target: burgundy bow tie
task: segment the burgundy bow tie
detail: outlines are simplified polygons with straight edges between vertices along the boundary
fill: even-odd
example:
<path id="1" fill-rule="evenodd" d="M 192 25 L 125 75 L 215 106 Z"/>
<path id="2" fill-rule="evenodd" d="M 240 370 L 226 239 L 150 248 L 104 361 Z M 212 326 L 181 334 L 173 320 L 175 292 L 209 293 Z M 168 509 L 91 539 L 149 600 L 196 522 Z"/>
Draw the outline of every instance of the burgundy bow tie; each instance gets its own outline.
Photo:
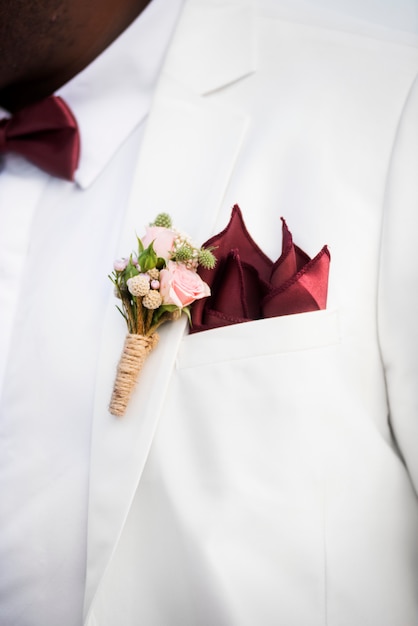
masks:
<path id="1" fill-rule="evenodd" d="M 0 120 L 0 152 L 15 152 L 23 156 L 40 168 L 52 175 L 72 181 L 78 164 L 80 148 L 80 142 L 77 122 L 69 108 L 60 97 L 51 96 L 39 102 L 32 104 L 17 112 L 10 118 Z"/>

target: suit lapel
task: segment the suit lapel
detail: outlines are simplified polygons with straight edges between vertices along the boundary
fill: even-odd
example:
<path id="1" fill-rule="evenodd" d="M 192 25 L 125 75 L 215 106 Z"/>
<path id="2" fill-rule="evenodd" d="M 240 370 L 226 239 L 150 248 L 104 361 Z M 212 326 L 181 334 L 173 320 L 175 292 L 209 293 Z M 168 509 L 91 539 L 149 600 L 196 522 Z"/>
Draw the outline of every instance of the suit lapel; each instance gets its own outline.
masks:
<path id="1" fill-rule="evenodd" d="M 241 113 L 221 108 L 203 94 L 240 79 L 253 70 L 252 41 L 250 11 L 238 3 L 223 9 L 213 0 L 204 3 L 192 0 L 186 5 L 163 72 L 149 119 L 128 206 L 118 254 L 125 255 L 135 246 L 135 235 L 161 211 L 170 212 L 176 227 L 189 233 L 199 244 L 210 236 L 249 121 Z M 161 328 L 159 346 L 149 357 L 124 418 L 116 419 L 107 412 L 116 368 L 126 332 L 122 318 L 115 309 L 115 301 L 110 288 L 98 372 L 92 432 L 90 492 L 89 497 L 87 575 L 85 605 L 86 613 L 90 610 L 97 589 L 118 542 L 146 461 L 156 428 L 178 348 L 186 327 L 185 319 Z M 225 50 L 222 46 L 222 38 L 229 48 L 228 29 L 237 43 L 225 68 Z M 218 40 L 217 56 L 207 54 L 202 42 Z M 205 82 L 199 69 L 203 67 L 207 70 Z"/>

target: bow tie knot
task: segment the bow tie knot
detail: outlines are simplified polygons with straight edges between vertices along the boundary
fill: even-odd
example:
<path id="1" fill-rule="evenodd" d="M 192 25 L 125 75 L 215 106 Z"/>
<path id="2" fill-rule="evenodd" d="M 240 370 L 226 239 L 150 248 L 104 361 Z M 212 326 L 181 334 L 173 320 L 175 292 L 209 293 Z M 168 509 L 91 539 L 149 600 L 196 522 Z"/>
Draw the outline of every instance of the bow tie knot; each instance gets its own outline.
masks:
<path id="1" fill-rule="evenodd" d="M 11 117 L 0 120 L 0 152 L 15 152 L 21 155 L 51 175 L 69 180 L 74 180 L 74 174 L 78 164 L 80 149 L 80 141 L 77 123 L 70 109 L 60 97 L 52 96 L 33 104 L 17 112 Z"/>

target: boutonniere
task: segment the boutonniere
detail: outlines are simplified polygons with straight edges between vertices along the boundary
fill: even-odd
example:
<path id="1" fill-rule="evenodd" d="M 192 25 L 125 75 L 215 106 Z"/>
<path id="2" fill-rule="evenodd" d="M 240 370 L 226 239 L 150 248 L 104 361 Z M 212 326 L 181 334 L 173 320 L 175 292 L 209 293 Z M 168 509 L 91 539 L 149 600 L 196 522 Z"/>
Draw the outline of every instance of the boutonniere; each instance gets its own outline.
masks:
<path id="1" fill-rule="evenodd" d="M 157 329 L 165 322 L 178 320 L 183 312 L 190 318 L 190 306 L 194 301 L 210 296 L 210 288 L 197 272 L 199 266 L 208 270 L 213 269 L 216 262 L 210 248 L 196 247 L 189 237 L 173 228 L 170 216 L 162 212 L 147 229 L 145 236 L 137 239 L 139 249 L 128 257 L 115 260 L 113 272 L 109 277 L 114 285 L 116 297 L 120 298 L 121 306 L 117 307 L 126 322 L 128 331 L 118 367 L 109 409 L 114 416 L 123 416 L 143 365 L 148 355 L 158 343 Z"/>

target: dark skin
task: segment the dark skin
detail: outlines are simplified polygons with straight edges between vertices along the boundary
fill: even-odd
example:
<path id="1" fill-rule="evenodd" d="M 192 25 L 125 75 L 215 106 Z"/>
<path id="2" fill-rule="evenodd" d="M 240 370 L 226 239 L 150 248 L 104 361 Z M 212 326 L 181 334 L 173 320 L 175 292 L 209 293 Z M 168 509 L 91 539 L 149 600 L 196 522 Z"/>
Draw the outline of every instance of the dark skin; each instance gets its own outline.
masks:
<path id="1" fill-rule="evenodd" d="M 83 69 L 117 38 L 145 8 L 151 0 L 0 0 L 0 106 L 12 112 L 51 94 Z"/>

